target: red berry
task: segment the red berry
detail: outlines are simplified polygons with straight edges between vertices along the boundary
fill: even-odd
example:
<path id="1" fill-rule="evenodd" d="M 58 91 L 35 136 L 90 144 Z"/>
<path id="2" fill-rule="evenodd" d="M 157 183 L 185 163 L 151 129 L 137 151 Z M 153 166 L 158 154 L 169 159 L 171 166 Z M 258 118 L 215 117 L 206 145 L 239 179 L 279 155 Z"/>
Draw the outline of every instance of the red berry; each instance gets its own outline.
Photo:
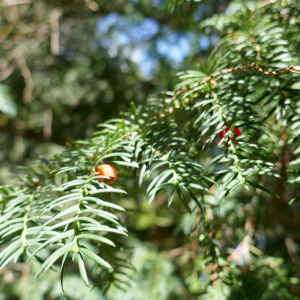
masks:
<path id="1" fill-rule="evenodd" d="M 98 178 L 98 181 L 102 182 L 106 180 L 110 180 L 108 182 L 104 182 L 108 185 L 109 185 L 115 182 L 117 178 L 117 173 L 116 169 L 112 166 L 108 164 L 103 164 L 105 165 L 100 165 L 97 169 L 98 176 L 99 175 L 106 176 L 110 177 L 110 179 L 100 178 Z"/>
<path id="2" fill-rule="evenodd" d="M 224 122 L 224 126 L 226 126 L 223 131 L 219 132 L 219 136 L 220 140 L 224 138 L 225 134 L 229 131 L 229 128 L 227 127 L 225 123 Z M 235 128 L 234 131 L 233 130 L 235 136 L 241 136 L 241 132 L 239 128 Z M 228 143 L 230 139 L 231 139 L 228 135 Z M 239 142 L 235 140 L 234 143 L 238 143 Z M 223 143 L 225 142 L 224 140 Z"/>

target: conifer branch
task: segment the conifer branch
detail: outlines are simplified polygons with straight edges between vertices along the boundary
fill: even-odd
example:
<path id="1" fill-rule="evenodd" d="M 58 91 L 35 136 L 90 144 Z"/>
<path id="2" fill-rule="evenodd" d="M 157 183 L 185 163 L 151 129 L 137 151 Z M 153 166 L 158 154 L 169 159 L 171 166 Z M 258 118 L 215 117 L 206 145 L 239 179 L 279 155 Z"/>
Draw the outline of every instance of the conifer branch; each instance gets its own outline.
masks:
<path id="1" fill-rule="evenodd" d="M 221 75 L 227 74 L 247 69 L 254 68 L 258 70 L 260 72 L 268 76 L 272 77 L 280 75 L 289 71 L 293 73 L 295 73 L 300 74 L 300 72 L 297 67 L 295 67 L 292 65 L 282 70 L 277 72 L 273 71 L 274 72 L 269 72 L 264 70 L 255 63 L 251 63 L 253 64 L 236 67 L 223 70 L 212 75 L 207 77 L 201 81 L 182 90 L 177 92 L 171 99 L 171 102 L 175 100 L 178 97 L 186 92 L 195 88 L 203 84 L 208 82 L 213 79 Z M 296 70 L 291 70 L 294 68 Z"/>

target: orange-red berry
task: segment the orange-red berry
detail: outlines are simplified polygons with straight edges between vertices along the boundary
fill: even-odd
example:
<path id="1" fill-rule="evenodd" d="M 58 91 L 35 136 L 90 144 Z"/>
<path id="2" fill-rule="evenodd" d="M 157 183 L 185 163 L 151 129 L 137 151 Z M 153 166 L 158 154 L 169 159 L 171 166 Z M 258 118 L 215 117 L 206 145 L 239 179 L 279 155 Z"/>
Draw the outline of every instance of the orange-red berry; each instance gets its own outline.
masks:
<path id="1" fill-rule="evenodd" d="M 224 138 L 225 134 L 229 131 L 229 128 L 227 127 L 225 128 L 224 129 L 224 130 L 219 133 L 219 136 L 220 140 Z M 234 135 L 237 136 L 241 136 L 241 132 L 239 128 L 235 128 L 234 131 Z M 231 138 L 229 137 L 228 137 L 228 143 Z M 235 143 L 239 142 L 235 140 L 234 143 Z M 226 124 L 223 125 L 226 126 Z"/>
<path id="2" fill-rule="evenodd" d="M 107 185 L 109 185 L 115 182 L 117 178 L 117 173 L 116 169 L 112 166 L 108 164 L 103 164 L 105 165 L 100 165 L 97 169 L 98 176 L 99 175 L 106 176 L 110 177 L 110 179 L 102 178 L 98 178 L 99 181 L 102 182 L 104 181 Z M 106 182 L 107 181 L 109 182 Z"/>

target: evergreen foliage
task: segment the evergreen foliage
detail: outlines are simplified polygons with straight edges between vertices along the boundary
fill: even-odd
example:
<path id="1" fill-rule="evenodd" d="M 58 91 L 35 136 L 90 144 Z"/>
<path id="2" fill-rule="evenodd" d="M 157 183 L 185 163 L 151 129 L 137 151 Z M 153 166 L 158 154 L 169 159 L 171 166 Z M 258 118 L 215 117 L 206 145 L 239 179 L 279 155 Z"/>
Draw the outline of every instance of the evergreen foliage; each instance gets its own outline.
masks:
<path id="1" fill-rule="evenodd" d="M 200 24 L 204 31 L 218 33 L 221 38 L 219 44 L 197 70 L 187 70 L 178 74 L 178 84 L 171 90 L 151 95 L 145 104 L 137 106 L 132 102 L 129 111 L 98 125 L 93 137 L 67 145 L 69 149 L 50 160 L 40 158 L 36 165 L 25 167 L 18 181 L 1 187 L 0 265 L 3 269 L 11 262 L 33 263 L 36 288 L 43 282 L 40 272 L 50 277 L 50 268 L 60 272 L 61 286 L 69 279 L 63 275 L 73 263 L 78 265 L 77 272 L 86 286 L 95 288 L 104 299 L 157 299 L 300 299 L 299 231 L 297 217 L 300 197 L 298 192 L 300 153 L 299 147 L 300 123 L 299 117 L 300 73 L 299 39 L 300 3 L 295 0 L 232 2 L 224 13 L 207 19 Z M 135 187 L 139 185 L 138 194 L 147 194 L 150 207 L 158 200 L 161 205 L 179 211 L 182 217 L 174 232 L 181 238 L 176 249 L 151 248 L 132 237 L 126 225 L 131 223 L 124 199 L 131 196 L 130 180 Z M 118 181 L 112 187 L 97 179 L 104 177 L 96 173 L 97 165 L 112 164 L 118 170 Z M 273 234 L 277 237 L 267 245 L 264 241 Z M 138 198 L 133 210 L 138 209 L 142 201 Z M 57 299 L 69 299 L 62 292 Z M 43 293 L 50 293 L 48 286 Z"/>

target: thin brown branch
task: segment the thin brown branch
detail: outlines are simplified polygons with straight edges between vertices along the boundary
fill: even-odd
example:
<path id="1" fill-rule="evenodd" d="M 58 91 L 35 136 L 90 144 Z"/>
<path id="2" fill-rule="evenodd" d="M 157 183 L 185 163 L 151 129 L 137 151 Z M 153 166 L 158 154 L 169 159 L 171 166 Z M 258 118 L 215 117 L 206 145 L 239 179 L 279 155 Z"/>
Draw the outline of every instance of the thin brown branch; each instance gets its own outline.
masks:
<path id="1" fill-rule="evenodd" d="M 293 263 L 299 268 L 300 268 L 300 258 L 298 256 L 296 251 L 294 242 L 291 237 L 289 237 L 289 236 L 285 238 L 285 243 L 289 254 Z"/>
<path id="2" fill-rule="evenodd" d="M 5 6 L 11 6 L 21 4 L 26 4 L 31 3 L 34 1 L 32 0 L 2 0 L 1 2 L 0 0 L 0 5 Z"/>
<path id="3" fill-rule="evenodd" d="M 164 251 L 162 252 L 168 256 L 166 257 L 174 257 L 180 255 L 185 252 L 192 250 L 190 249 L 191 247 L 191 243 L 189 243 L 185 245 L 178 248 L 172 249 L 173 250 Z"/>
<path id="4" fill-rule="evenodd" d="M 229 262 L 230 261 L 234 261 L 237 265 L 249 264 L 251 260 L 250 251 L 251 245 L 253 242 L 252 238 L 254 234 L 255 228 L 255 223 L 256 219 L 254 215 L 250 212 L 249 211 L 245 224 L 245 231 L 246 235 L 244 237 L 242 241 L 228 257 Z"/>
<path id="5" fill-rule="evenodd" d="M 18 52 L 17 49 L 12 49 L 3 60 L 0 64 L 0 82 L 4 80 L 8 77 L 10 76 L 10 75 L 14 70 L 16 66 L 15 58 Z"/>
<path id="6" fill-rule="evenodd" d="M 53 10 L 50 15 L 51 33 L 51 51 L 52 55 L 58 55 L 59 53 L 59 22 L 58 20 L 59 18 L 62 14 L 63 13 L 61 9 L 57 8 Z"/>
<path id="7" fill-rule="evenodd" d="M 300 280 L 300 259 L 297 254 L 296 247 L 295 249 L 295 244 L 292 238 L 288 236 L 285 239 L 285 243 L 289 254 L 292 261 L 296 266 L 297 268 L 295 273 L 295 277 L 299 279 L 297 280 Z M 292 287 L 292 291 L 294 295 L 297 295 L 299 292 L 299 285 L 293 285 Z"/>
<path id="8" fill-rule="evenodd" d="M 262 7 L 265 6 L 276 3 L 278 1 L 276 0 L 268 0 L 263 2 L 262 3 L 261 5 Z"/>
<path id="9" fill-rule="evenodd" d="M 98 4 L 91 0 L 84 0 L 84 1 L 89 9 L 90 9 L 95 12 L 99 10 L 99 8 Z"/>
<path id="10" fill-rule="evenodd" d="M 0 275 L 4 274 L 5 272 L 13 270 L 14 271 L 23 271 L 24 264 L 20 263 L 14 263 L 16 264 L 7 266 L 0 270 Z"/>
<path id="11" fill-rule="evenodd" d="M 34 86 L 33 79 L 32 81 L 31 73 L 24 58 L 20 52 L 16 57 L 15 59 L 20 69 L 24 79 L 26 85 L 24 89 L 23 95 L 24 103 L 26 103 L 26 104 L 31 102 L 32 94 Z"/>
<path id="12" fill-rule="evenodd" d="M 14 70 L 16 66 L 17 65 L 13 62 L 10 63 L 3 68 L 0 73 L 0 82 L 4 80 L 9 77 Z"/>
<path id="13" fill-rule="evenodd" d="M 0 43 L 2 43 L 11 32 L 14 27 L 14 24 L 13 23 L 9 23 L 2 31 L 0 35 Z"/>
<path id="14" fill-rule="evenodd" d="M 43 129 L 45 140 L 47 141 L 51 140 L 52 134 L 52 123 L 53 115 L 52 110 L 51 108 L 47 108 L 45 111 L 45 123 Z"/>
<path id="15" fill-rule="evenodd" d="M 236 67 L 223 70 L 205 78 L 201 81 L 182 90 L 177 92 L 171 99 L 171 101 L 173 101 L 178 97 L 186 92 L 191 90 L 201 85 L 206 83 L 215 78 L 221 75 L 227 74 L 247 69 L 255 68 L 256 69 L 260 72 L 268 76 L 272 77 L 277 76 L 290 71 L 290 72 L 300 74 L 300 69 L 299 71 L 297 67 L 292 66 L 292 65 L 282 70 L 277 72 L 273 71 L 274 72 L 269 72 L 264 70 L 255 63 L 252 63 L 252 64 L 239 67 Z"/>

